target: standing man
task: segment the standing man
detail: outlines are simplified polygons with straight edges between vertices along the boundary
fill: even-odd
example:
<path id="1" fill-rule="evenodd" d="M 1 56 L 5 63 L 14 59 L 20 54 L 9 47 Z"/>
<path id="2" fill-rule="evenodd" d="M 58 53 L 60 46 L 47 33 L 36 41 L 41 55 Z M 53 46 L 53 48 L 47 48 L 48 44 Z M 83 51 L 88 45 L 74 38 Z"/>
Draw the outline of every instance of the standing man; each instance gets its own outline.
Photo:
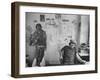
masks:
<path id="1" fill-rule="evenodd" d="M 30 45 L 32 45 L 36 47 L 36 56 L 35 54 L 36 62 L 36 66 L 40 66 L 40 64 L 44 56 L 44 52 L 46 48 L 46 33 L 42 28 L 41 24 L 37 23 L 39 24 L 36 24 L 36 30 L 31 36 L 30 41 Z"/>

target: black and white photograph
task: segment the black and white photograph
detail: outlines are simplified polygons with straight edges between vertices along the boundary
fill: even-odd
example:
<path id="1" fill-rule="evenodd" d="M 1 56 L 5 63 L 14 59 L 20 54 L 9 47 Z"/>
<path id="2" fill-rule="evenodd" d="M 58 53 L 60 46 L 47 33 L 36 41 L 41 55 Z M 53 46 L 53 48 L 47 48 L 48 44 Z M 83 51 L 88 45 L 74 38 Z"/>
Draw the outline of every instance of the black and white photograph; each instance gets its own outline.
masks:
<path id="1" fill-rule="evenodd" d="M 67 65 L 65 66 L 72 65 L 88 65 L 90 61 L 90 25 L 90 17 L 89 15 L 77 14 L 65 14 L 47 13 L 41 13 L 27 12 L 25 13 L 26 23 L 25 25 L 26 29 L 26 49 L 26 67 L 35 67 L 52 66 L 60 66 Z"/>
<path id="2" fill-rule="evenodd" d="M 50 76 L 61 75 L 78 74 L 93 73 L 97 73 L 97 7 L 89 6 L 68 5 L 47 4 L 37 3 L 32 3 L 16 2 L 12 4 L 12 54 L 12 76 L 17 77 L 29 77 Z"/>

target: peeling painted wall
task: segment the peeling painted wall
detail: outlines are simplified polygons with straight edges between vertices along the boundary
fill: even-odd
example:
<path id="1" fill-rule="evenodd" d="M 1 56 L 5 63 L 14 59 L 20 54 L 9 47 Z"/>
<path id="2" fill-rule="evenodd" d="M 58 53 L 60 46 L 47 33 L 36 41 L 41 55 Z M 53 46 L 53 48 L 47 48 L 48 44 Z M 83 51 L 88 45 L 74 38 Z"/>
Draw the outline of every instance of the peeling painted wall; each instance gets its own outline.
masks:
<path id="1" fill-rule="evenodd" d="M 35 52 L 35 50 L 34 46 L 30 46 L 28 45 L 29 41 L 29 38 L 30 34 L 34 32 L 35 30 L 35 26 L 37 23 L 41 23 L 42 26 L 44 31 L 46 31 L 47 37 L 47 50 L 45 52 L 45 57 L 44 57 L 46 62 L 48 62 L 50 64 L 60 64 L 59 57 L 59 51 L 64 45 L 68 45 L 68 44 L 71 39 L 75 41 L 75 42 L 79 44 L 84 42 L 87 43 L 88 41 L 89 23 L 88 25 L 89 18 L 88 16 L 74 15 L 57 14 L 47 14 L 39 13 L 35 13 L 29 12 L 31 13 L 26 13 L 26 36 L 27 34 L 26 39 L 27 39 L 26 42 L 26 54 L 29 54 L 31 60 L 33 60 Z M 45 21 L 40 21 L 40 16 L 41 14 L 45 16 Z M 78 24 L 82 23 L 81 24 L 81 25 Z"/>

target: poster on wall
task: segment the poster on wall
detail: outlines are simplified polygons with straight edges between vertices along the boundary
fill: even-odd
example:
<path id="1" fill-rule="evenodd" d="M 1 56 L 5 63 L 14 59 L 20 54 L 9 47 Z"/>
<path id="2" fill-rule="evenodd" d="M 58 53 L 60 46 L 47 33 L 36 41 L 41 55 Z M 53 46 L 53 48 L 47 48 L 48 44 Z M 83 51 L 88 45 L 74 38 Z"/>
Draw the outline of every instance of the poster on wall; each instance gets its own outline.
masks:
<path id="1" fill-rule="evenodd" d="M 83 6 L 73 5 L 49 4 L 37 3 L 19 2 L 15 2 L 13 3 L 12 4 L 12 53 L 11 76 L 16 78 L 23 77 L 33 77 L 46 76 L 65 75 L 74 74 L 93 73 L 97 73 L 97 7 L 95 6 Z"/>

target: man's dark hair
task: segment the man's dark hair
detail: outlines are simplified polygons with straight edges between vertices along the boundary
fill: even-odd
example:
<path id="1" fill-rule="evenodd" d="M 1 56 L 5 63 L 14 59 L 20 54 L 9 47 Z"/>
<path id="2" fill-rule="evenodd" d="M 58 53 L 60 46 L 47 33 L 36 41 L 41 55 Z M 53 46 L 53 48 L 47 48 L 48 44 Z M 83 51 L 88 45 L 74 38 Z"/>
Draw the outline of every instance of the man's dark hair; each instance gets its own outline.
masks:
<path id="1" fill-rule="evenodd" d="M 36 25 L 36 30 L 37 28 L 38 27 L 42 28 L 42 27 L 40 23 L 39 23 L 37 24 Z"/>
<path id="2" fill-rule="evenodd" d="M 70 40 L 69 45 L 74 44 L 76 43 L 72 40 Z"/>

